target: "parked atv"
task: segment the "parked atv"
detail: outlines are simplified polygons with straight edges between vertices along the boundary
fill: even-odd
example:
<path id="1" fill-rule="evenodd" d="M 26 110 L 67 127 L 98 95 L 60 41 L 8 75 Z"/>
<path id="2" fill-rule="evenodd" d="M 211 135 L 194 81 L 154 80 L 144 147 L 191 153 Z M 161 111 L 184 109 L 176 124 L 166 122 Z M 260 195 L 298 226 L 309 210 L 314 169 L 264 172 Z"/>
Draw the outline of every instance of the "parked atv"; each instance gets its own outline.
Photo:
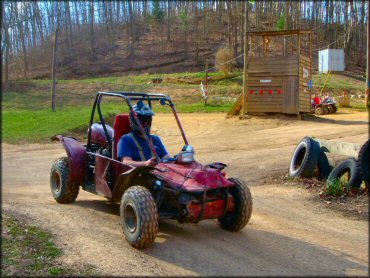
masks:
<path id="1" fill-rule="evenodd" d="M 329 98 L 328 99 L 324 99 L 323 101 L 316 105 L 312 104 L 312 109 L 316 115 L 323 115 L 327 114 L 336 113 L 337 112 L 337 108 L 336 103 L 333 99 Z"/>
<path id="2" fill-rule="evenodd" d="M 239 231 L 248 224 L 252 211 L 252 197 L 249 189 L 245 182 L 237 178 L 227 178 L 224 169 L 226 165 L 219 162 L 203 165 L 195 161 L 193 148 L 189 144 L 182 127 L 173 103 L 168 95 L 160 94 L 132 93 L 111 93 L 99 92 L 96 96 L 91 115 L 87 136 L 87 143 L 83 145 L 75 138 L 56 135 L 51 139 L 61 141 L 68 156 L 57 159 L 53 164 L 51 169 L 50 180 L 52 195 L 58 203 L 70 203 L 76 200 L 80 187 L 86 191 L 106 197 L 111 202 L 120 202 L 120 217 L 124 235 L 129 243 L 136 248 L 144 248 L 151 244 L 157 235 L 159 219 L 175 219 L 181 223 L 187 222 L 194 223 L 207 219 L 217 219 L 223 229 L 231 231 Z M 113 128 L 106 124 L 101 107 L 102 99 L 116 97 L 125 101 L 130 111 L 133 111 L 131 101 L 146 101 L 151 108 L 154 101 L 171 108 L 185 144 L 181 151 L 174 157 L 165 161 L 161 161 L 143 128 L 135 112 L 133 114 L 135 121 L 139 126 L 156 159 L 160 162 L 154 167 L 147 166 L 135 167 L 123 163 L 117 160 L 117 143 L 121 136 L 130 132 L 129 114 L 116 114 Z M 94 122 L 97 112 L 99 121 Z"/>

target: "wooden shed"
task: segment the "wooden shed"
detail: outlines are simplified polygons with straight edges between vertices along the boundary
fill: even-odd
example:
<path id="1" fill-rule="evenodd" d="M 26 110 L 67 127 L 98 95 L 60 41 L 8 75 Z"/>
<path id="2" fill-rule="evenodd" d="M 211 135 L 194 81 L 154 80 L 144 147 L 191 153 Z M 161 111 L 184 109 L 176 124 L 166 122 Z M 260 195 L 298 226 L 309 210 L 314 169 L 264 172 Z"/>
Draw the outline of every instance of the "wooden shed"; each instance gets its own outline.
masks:
<path id="1" fill-rule="evenodd" d="M 298 114 L 310 112 L 312 79 L 311 78 L 312 66 L 311 43 L 312 31 L 308 30 L 288 30 L 286 31 L 276 31 L 246 32 L 249 43 L 249 54 L 247 56 L 247 71 L 246 75 L 247 81 L 245 99 L 241 96 L 230 112 L 233 114 L 239 113 L 244 104 L 246 113 L 263 112 L 272 112 L 288 114 Z"/>

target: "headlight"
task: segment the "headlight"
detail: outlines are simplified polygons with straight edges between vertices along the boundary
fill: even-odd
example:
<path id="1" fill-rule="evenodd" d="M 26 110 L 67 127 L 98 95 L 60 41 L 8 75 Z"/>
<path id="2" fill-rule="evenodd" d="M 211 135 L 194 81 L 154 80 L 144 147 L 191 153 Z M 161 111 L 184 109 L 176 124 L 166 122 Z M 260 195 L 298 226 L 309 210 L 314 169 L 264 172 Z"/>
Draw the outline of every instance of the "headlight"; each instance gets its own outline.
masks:
<path id="1" fill-rule="evenodd" d="M 194 161 L 194 153 L 192 152 L 186 151 L 182 151 L 184 152 L 180 152 L 177 157 L 177 162 L 182 163 L 189 163 Z"/>

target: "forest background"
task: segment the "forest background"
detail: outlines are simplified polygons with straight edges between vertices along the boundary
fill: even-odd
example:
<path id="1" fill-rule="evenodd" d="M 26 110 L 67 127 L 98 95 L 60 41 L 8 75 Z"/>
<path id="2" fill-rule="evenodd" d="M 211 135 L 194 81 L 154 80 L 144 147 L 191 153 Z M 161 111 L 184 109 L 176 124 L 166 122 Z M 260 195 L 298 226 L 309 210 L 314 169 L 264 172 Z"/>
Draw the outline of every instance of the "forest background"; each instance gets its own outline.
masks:
<path id="1" fill-rule="evenodd" d="M 242 67 L 243 62 L 245 1 L 223 1 L 211 0 L 209 1 L 21 1 L 2 1 L 1 47 L 2 51 L 2 81 L 22 79 L 49 79 L 51 75 L 52 50 L 56 32 L 58 32 L 58 44 L 56 59 L 58 79 L 75 79 L 96 76 L 118 75 L 134 73 L 166 73 L 204 70 L 206 58 L 212 67 L 215 63 L 215 53 L 222 47 L 228 47 L 235 58 L 235 67 Z M 317 69 L 318 50 L 328 48 L 343 48 L 345 52 L 346 70 L 364 78 L 366 69 L 366 15 L 370 4 L 366 1 L 330 1 L 248 1 L 248 31 L 303 29 L 310 29 L 314 31 L 313 42 L 313 69 Z"/>

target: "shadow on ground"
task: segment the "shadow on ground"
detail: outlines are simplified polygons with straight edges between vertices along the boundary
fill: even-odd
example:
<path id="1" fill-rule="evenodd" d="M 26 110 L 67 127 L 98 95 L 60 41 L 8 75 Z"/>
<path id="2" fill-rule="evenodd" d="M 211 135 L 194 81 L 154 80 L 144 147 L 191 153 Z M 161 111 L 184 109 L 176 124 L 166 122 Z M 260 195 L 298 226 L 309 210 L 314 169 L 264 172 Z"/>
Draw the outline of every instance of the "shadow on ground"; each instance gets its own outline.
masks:
<path id="1" fill-rule="evenodd" d="M 209 220 L 203 221 L 198 224 L 180 224 L 175 220 L 160 220 L 159 225 L 159 230 L 155 243 L 146 249 L 139 251 L 144 254 L 169 263 L 196 273 L 200 275 L 310 275 L 342 275 L 357 274 L 366 275 L 368 269 L 365 262 L 361 264 L 357 263 L 347 254 L 332 250 L 291 237 L 283 236 L 271 231 L 256 230 L 251 224 L 238 233 L 229 232 L 220 228 L 217 220 Z M 96 210 L 110 214 L 119 216 L 119 205 L 97 200 L 82 200 L 76 201 L 75 205 Z"/>
<path id="2" fill-rule="evenodd" d="M 353 121 L 339 120 L 331 118 L 325 118 L 325 116 L 321 117 L 317 117 L 314 115 L 304 115 L 304 121 L 316 122 L 323 123 L 333 124 L 344 125 L 361 125 L 368 124 L 368 122 L 366 121 Z"/>

